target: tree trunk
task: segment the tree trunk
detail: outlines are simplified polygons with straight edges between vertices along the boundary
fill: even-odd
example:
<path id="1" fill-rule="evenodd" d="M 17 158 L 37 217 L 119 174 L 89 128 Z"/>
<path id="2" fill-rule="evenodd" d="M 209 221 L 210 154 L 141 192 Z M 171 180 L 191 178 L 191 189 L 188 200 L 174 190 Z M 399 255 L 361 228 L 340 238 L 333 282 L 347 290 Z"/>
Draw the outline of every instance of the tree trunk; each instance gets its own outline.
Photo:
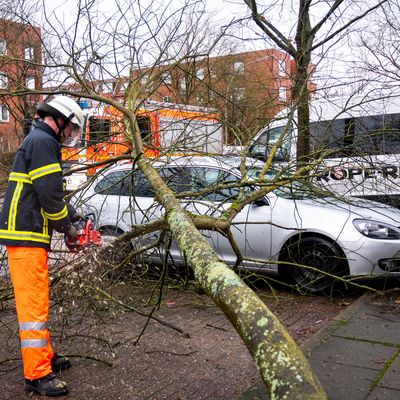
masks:
<path id="1" fill-rule="evenodd" d="M 195 278 L 208 295 L 223 311 L 235 328 L 248 348 L 256 363 L 271 399 L 296 399 L 300 400 L 327 399 L 322 387 L 310 368 L 308 361 L 282 325 L 259 298 L 226 264 L 222 262 L 206 240 L 196 228 L 189 216 L 180 206 L 177 200 L 145 158 L 141 157 L 138 161 L 139 168 L 143 171 L 156 191 L 156 197 L 166 210 L 166 220 L 169 228 L 179 247 L 183 252 L 190 267 L 194 270 Z"/>

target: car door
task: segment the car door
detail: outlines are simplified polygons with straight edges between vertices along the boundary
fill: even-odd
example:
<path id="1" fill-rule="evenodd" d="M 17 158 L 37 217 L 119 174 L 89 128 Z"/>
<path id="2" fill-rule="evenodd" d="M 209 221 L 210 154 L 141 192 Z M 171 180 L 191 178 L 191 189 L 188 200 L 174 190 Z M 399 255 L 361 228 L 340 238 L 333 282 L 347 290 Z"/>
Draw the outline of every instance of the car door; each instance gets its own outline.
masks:
<path id="1" fill-rule="evenodd" d="M 99 180 L 94 189 L 94 195 L 87 200 L 85 204 L 96 211 L 99 228 L 115 228 L 115 231 L 124 232 L 130 230 L 133 225 L 142 224 L 160 217 L 162 212 L 161 207 L 154 201 L 154 192 L 140 170 L 124 169 L 105 174 Z"/>
<path id="2" fill-rule="evenodd" d="M 246 205 L 237 215 L 234 219 L 231 228 L 232 235 L 244 259 L 243 266 L 265 267 L 270 257 L 271 241 L 271 208 L 266 198 L 265 201 Z M 190 167 L 193 190 L 199 194 L 191 203 L 189 211 L 202 215 L 219 216 L 230 207 L 239 194 L 239 187 L 233 187 L 239 181 L 239 177 L 229 171 L 219 168 L 196 166 Z M 215 230 L 202 232 L 227 264 L 233 265 L 237 262 L 237 257 L 227 237 Z M 248 187 L 242 190 L 256 190 Z"/>
<path id="3" fill-rule="evenodd" d="M 184 167 L 176 165 L 170 165 L 158 169 L 159 175 L 168 186 L 178 197 L 181 207 L 186 208 L 190 205 L 190 199 L 188 196 L 184 196 L 185 193 L 190 193 L 193 189 L 191 183 L 190 172 L 191 171 Z M 177 243 L 173 240 L 170 232 L 166 232 L 161 248 L 159 249 L 159 253 L 163 258 L 167 251 L 168 253 L 168 258 L 178 265 L 181 265 L 185 263 L 185 259 L 182 252 L 181 252 Z"/>

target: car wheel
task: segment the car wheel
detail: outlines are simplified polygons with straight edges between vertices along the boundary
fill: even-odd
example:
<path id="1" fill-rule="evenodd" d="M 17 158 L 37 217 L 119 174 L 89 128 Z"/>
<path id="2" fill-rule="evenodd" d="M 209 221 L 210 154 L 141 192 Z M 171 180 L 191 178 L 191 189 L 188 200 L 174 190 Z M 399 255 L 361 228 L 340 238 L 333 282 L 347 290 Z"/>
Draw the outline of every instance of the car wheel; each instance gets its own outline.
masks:
<path id="1" fill-rule="evenodd" d="M 286 245 L 285 252 L 285 261 L 291 262 L 279 269 L 280 274 L 286 278 L 301 292 L 317 294 L 332 292 L 336 281 L 336 276 L 344 276 L 348 271 L 347 262 L 344 255 L 338 246 L 334 243 L 326 239 L 318 237 L 306 237 Z"/>

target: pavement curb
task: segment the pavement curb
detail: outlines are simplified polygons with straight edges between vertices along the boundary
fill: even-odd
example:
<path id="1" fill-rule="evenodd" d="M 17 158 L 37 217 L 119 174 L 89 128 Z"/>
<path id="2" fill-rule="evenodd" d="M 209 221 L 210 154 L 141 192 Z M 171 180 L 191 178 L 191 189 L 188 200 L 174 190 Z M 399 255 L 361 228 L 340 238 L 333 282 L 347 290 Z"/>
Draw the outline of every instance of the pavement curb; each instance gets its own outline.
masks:
<path id="1" fill-rule="evenodd" d="M 306 357 L 307 359 L 314 349 L 321 343 L 329 338 L 333 332 L 340 328 L 343 322 L 352 318 L 359 311 L 362 306 L 372 298 L 374 294 L 371 292 L 365 292 L 363 295 L 341 312 L 316 333 L 307 340 L 301 345 L 299 347 Z M 256 384 L 247 389 L 237 400 L 268 400 L 270 399 L 266 391 L 265 385 L 261 379 Z"/>
<path id="2" fill-rule="evenodd" d="M 321 329 L 299 346 L 303 353 L 308 357 L 313 350 L 322 342 L 326 340 L 331 334 L 339 328 L 344 321 L 349 319 L 355 315 L 363 305 L 367 302 L 375 295 L 371 292 L 365 292 L 363 295 L 336 316 L 330 321 Z"/>

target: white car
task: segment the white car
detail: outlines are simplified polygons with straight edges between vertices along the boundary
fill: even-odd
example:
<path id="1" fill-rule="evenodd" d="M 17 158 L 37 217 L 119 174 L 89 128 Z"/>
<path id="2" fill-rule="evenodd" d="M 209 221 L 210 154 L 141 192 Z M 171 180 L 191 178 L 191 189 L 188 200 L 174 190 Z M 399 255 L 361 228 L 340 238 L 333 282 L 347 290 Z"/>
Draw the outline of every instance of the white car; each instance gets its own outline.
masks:
<path id="1" fill-rule="evenodd" d="M 322 198 L 305 191 L 301 184 L 295 183 L 289 188 L 281 188 L 244 207 L 234 219 L 231 230 L 243 257 L 240 268 L 278 273 L 282 279 L 289 280 L 299 288 L 314 293 L 331 290 L 334 280 L 332 275 L 345 276 L 378 276 L 386 274 L 398 274 L 400 270 L 400 210 L 377 203 L 353 198 L 351 203 L 328 197 Z M 153 197 L 154 192 L 141 172 L 128 163 L 123 163 L 104 172 L 88 187 L 81 194 L 78 203 L 96 211 L 98 218 L 98 226 L 104 234 L 111 232 L 118 234 L 128 231 L 133 224 L 140 224 L 161 216 L 163 212 L 162 208 Z M 217 216 L 226 210 L 239 193 L 240 188 L 234 185 L 244 178 L 235 166 L 239 160 L 217 157 L 194 156 L 190 157 L 176 157 L 153 162 L 161 176 L 175 192 L 181 196 L 181 203 L 189 212 Z M 217 231 L 203 231 L 210 243 L 228 265 L 234 266 L 238 260 L 227 238 Z M 185 264 L 184 258 L 173 241 L 168 251 L 175 264 Z M 150 254 L 153 262 L 161 262 L 163 250 L 159 249 Z M 263 164 L 245 163 L 253 176 Z M 250 185 L 243 190 L 251 191 L 259 189 Z M 198 193 L 195 197 L 189 197 L 189 192 Z"/>

